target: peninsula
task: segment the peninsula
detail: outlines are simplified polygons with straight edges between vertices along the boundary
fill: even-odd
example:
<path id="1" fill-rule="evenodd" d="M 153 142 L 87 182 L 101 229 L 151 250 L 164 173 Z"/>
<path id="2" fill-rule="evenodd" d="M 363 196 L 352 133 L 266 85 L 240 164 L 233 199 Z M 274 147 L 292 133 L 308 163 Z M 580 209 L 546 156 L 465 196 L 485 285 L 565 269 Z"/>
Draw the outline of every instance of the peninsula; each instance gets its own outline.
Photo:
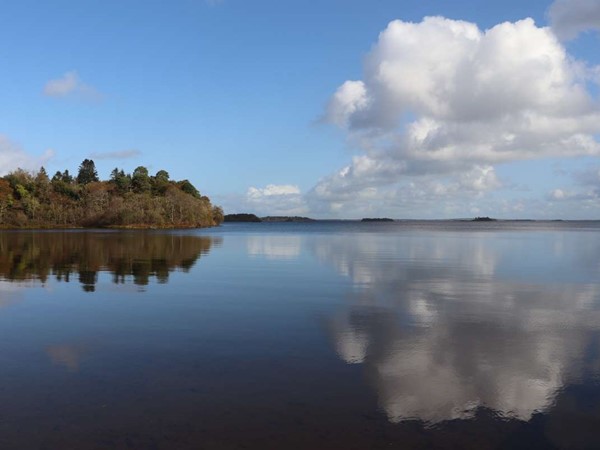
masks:
<path id="1" fill-rule="evenodd" d="M 187 180 L 178 181 L 170 179 L 169 173 L 161 169 L 152 177 L 146 167 L 140 166 L 128 175 L 122 169 L 114 168 L 109 180 L 101 181 L 98 177 L 94 162 L 86 158 L 80 165 L 76 176 L 72 176 L 68 170 L 56 172 L 51 179 L 43 167 L 36 174 L 18 169 L 0 178 L 0 228 L 78 228 L 82 227 L 127 228 L 185 228 L 208 227 L 219 225 L 223 220 L 223 212 L 220 207 L 212 205 L 209 198 L 201 195 L 195 187 Z"/>

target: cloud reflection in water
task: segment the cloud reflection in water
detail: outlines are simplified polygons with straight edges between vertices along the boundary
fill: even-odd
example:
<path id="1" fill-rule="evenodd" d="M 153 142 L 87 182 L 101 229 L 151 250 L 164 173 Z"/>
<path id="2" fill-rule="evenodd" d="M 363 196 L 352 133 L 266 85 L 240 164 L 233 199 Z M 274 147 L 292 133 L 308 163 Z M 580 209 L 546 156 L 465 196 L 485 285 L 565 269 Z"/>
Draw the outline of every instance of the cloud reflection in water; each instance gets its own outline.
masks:
<path id="1" fill-rule="evenodd" d="M 300 236 L 276 235 L 260 235 L 258 236 L 249 236 L 247 240 L 247 251 L 249 255 L 256 256 L 263 256 L 268 259 L 273 260 L 290 260 L 296 258 L 300 255 L 302 241 Z"/>
<path id="2" fill-rule="evenodd" d="M 355 287 L 348 300 L 348 305 L 330 320 L 330 329 L 336 351 L 348 364 L 364 364 L 369 382 L 377 392 L 381 406 L 392 423 L 415 418 L 433 424 L 452 419 L 473 417 L 478 407 L 491 408 L 502 416 L 529 420 L 535 412 L 544 412 L 550 408 L 565 385 L 580 380 L 592 334 L 600 330 L 600 287 L 594 277 L 599 257 L 588 271 L 582 270 L 560 250 L 564 246 L 551 245 L 556 236 L 549 234 L 542 237 L 549 242 L 527 243 L 528 235 L 452 235 L 443 233 L 424 236 L 386 236 L 366 234 L 355 240 L 332 237 L 314 240 L 312 249 L 319 259 L 332 265 L 342 274 L 351 278 Z M 538 274 L 551 274 L 561 272 L 560 283 L 551 277 L 541 281 Z M 531 257 L 521 257 L 541 248 L 549 250 Z M 533 266 L 538 278 L 526 276 Z"/>

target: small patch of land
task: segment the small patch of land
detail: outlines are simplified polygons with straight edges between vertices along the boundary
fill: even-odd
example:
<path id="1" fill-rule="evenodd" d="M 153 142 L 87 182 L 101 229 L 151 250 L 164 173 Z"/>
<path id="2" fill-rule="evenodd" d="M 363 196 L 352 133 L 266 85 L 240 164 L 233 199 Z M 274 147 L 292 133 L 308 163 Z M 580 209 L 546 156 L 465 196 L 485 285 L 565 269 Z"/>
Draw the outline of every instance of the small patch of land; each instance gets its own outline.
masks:
<path id="1" fill-rule="evenodd" d="M 363 218 L 362 217 L 361 222 L 394 222 L 394 220 L 390 218 Z"/>
<path id="2" fill-rule="evenodd" d="M 224 216 L 224 222 L 262 222 L 262 221 L 259 217 L 254 214 L 246 213 L 240 213 L 238 214 L 228 214 Z"/>
<path id="3" fill-rule="evenodd" d="M 260 219 L 264 222 L 313 222 L 317 220 L 311 218 L 298 216 L 267 216 Z"/>
<path id="4" fill-rule="evenodd" d="M 224 216 L 224 222 L 273 222 L 277 223 L 286 222 L 313 222 L 317 220 L 308 217 L 294 216 L 273 216 L 259 217 L 254 214 L 250 213 L 238 213 L 236 214 L 228 214 Z"/>
<path id="5" fill-rule="evenodd" d="M 471 221 L 475 222 L 490 222 L 497 221 L 497 219 L 491 218 L 486 216 L 484 217 L 476 217 Z"/>

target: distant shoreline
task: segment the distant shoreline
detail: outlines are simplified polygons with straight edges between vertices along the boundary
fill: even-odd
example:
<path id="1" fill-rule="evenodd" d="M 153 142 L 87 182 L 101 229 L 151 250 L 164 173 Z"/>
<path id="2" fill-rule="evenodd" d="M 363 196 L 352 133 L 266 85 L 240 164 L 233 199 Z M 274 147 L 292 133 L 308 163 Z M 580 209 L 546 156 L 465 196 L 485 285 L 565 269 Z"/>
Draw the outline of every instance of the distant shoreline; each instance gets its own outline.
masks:
<path id="1" fill-rule="evenodd" d="M 464 223 L 488 223 L 492 224 L 496 223 L 517 222 L 552 222 L 556 223 L 565 222 L 600 222 L 600 218 L 596 219 L 516 219 L 492 218 L 488 219 L 474 218 L 459 218 L 437 219 L 406 219 L 376 218 L 371 218 L 349 219 L 345 218 L 325 219 L 301 218 L 306 220 L 285 220 L 283 216 L 266 216 L 269 217 L 277 217 L 279 220 L 268 220 L 255 216 L 260 220 L 253 221 L 257 223 L 291 223 L 295 222 L 302 223 L 346 222 L 361 223 L 375 223 L 379 222 L 386 223 L 428 222 L 441 222 Z M 225 222 L 234 223 L 241 223 L 250 221 L 238 220 L 225 220 Z"/>
<path id="2" fill-rule="evenodd" d="M 269 216 L 259 217 L 254 214 L 248 213 L 239 213 L 237 214 L 228 214 L 224 216 L 224 222 L 250 222 L 254 223 L 263 222 L 279 223 L 286 222 L 313 222 L 317 220 L 308 217 L 296 216 Z"/>

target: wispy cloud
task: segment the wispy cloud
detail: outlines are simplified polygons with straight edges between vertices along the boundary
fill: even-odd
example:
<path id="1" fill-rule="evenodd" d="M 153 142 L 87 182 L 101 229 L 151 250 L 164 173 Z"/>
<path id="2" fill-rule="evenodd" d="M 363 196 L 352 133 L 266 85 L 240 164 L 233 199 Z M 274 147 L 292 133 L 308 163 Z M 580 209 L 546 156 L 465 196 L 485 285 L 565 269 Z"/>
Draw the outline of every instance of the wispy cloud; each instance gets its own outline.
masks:
<path id="1" fill-rule="evenodd" d="M 279 185 L 270 184 L 263 188 L 250 187 L 248 190 L 248 198 L 253 199 L 260 199 L 266 197 L 293 195 L 300 194 L 299 186 L 291 185 Z"/>
<path id="2" fill-rule="evenodd" d="M 90 85 L 83 82 L 75 71 L 66 72 L 62 77 L 54 79 L 48 81 L 44 87 L 43 91 L 44 95 L 57 98 L 78 97 L 89 100 L 99 100 L 102 98 L 102 94 L 96 89 Z"/>
<path id="3" fill-rule="evenodd" d="M 98 160 L 128 159 L 137 157 L 141 156 L 142 152 L 136 149 L 130 149 L 126 150 L 117 151 L 109 152 L 95 152 L 89 155 L 92 158 Z"/>
<path id="4" fill-rule="evenodd" d="M 583 170 L 574 172 L 572 176 L 575 185 L 568 188 L 557 188 L 548 193 L 547 197 L 553 201 L 586 202 L 588 206 L 600 207 L 600 166 L 592 166 Z"/>
<path id="5" fill-rule="evenodd" d="M 34 156 L 28 153 L 5 136 L 0 135 L 0 177 L 18 168 L 28 170 L 36 170 L 38 169 L 54 156 L 54 151 L 50 149 L 46 150 L 42 156 Z"/>

